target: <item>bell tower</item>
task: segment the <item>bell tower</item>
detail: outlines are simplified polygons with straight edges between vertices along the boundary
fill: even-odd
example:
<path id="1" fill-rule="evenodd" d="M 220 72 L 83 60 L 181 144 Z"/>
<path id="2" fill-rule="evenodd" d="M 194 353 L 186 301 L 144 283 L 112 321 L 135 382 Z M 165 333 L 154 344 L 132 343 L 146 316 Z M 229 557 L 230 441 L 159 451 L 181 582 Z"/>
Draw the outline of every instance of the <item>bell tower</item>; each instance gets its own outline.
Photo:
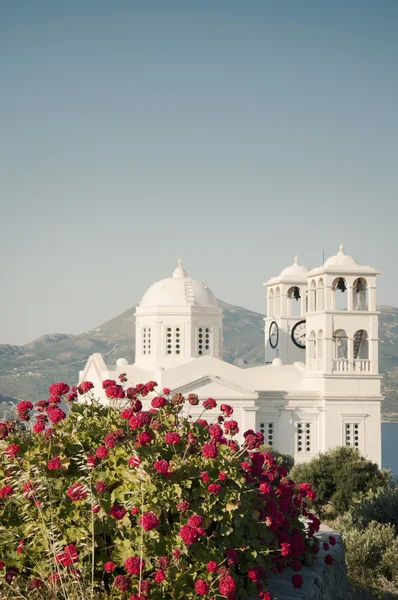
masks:
<path id="1" fill-rule="evenodd" d="M 293 264 L 282 271 L 279 276 L 273 278 L 263 284 L 267 289 L 267 311 L 265 319 L 265 363 L 270 363 L 276 358 L 280 358 L 284 364 L 292 364 L 296 362 L 305 362 L 305 316 L 307 300 L 308 268 L 300 265 L 296 254 Z"/>
<path id="2" fill-rule="evenodd" d="M 362 266 L 354 259 L 344 253 L 343 243 L 340 245 L 338 254 L 329 258 L 321 267 L 311 270 L 308 274 L 308 309 L 306 317 L 306 365 L 308 374 L 321 373 L 334 376 L 355 377 L 378 374 L 378 313 L 376 309 L 376 277 L 379 272 L 369 266 Z"/>

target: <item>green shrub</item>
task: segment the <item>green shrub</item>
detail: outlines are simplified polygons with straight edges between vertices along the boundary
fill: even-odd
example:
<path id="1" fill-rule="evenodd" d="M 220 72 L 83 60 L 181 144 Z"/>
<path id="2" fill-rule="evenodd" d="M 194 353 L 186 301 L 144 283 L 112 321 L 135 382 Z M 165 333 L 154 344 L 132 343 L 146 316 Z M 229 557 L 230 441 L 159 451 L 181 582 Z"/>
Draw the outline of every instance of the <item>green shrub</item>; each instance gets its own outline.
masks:
<path id="1" fill-rule="evenodd" d="M 354 498 L 359 494 L 386 485 L 391 479 L 389 472 L 380 470 L 376 464 L 366 459 L 355 449 L 343 446 L 339 447 L 320 455 L 309 462 L 295 465 L 290 474 L 293 480 L 299 483 L 310 482 L 317 494 L 315 505 L 322 512 L 328 504 L 335 515 L 340 515 L 349 510 Z"/>
<path id="2" fill-rule="evenodd" d="M 294 459 L 292 455 L 280 453 L 267 444 L 265 444 L 259 449 L 263 452 L 267 452 L 274 457 L 277 464 L 287 469 L 288 472 L 290 472 L 294 465 Z"/>
<path id="3" fill-rule="evenodd" d="M 393 481 L 389 481 L 386 485 L 375 490 L 370 490 L 365 494 L 361 494 L 357 501 L 355 501 L 349 511 L 352 517 L 353 524 L 358 528 L 365 528 L 372 520 L 382 524 L 392 524 L 398 532 L 398 485 Z"/>

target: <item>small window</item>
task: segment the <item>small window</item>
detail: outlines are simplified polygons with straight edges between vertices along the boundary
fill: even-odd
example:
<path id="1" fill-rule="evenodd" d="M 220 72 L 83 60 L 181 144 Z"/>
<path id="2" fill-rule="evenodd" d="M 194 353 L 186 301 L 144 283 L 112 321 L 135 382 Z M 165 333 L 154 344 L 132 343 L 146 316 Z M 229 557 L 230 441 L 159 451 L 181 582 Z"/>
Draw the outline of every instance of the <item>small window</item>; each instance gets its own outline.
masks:
<path id="1" fill-rule="evenodd" d="M 211 328 L 200 327 L 197 331 L 197 351 L 199 356 L 206 355 L 211 353 Z"/>
<path id="2" fill-rule="evenodd" d="M 181 353 L 182 345 L 182 327 L 166 327 L 166 355 L 178 355 Z"/>
<path id="3" fill-rule="evenodd" d="M 273 447 L 275 443 L 275 437 L 274 433 L 275 431 L 273 422 L 260 422 L 260 431 L 264 436 L 264 443 L 270 446 L 271 447 Z"/>
<path id="4" fill-rule="evenodd" d="M 310 422 L 297 422 L 296 447 L 296 452 L 299 454 L 307 454 L 311 453 L 312 449 L 312 445 L 311 424 Z"/>
<path id="5" fill-rule="evenodd" d="M 148 327 L 142 329 L 142 351 L 144 355 L 150 355 L 151 353 L 151 346 L 152 342 L 151 335 L 151 329 L 152 328 Z"/>
<path id="6" fill-rule="evenodd" d="M 359 449 L 360 441 L 360 423 L 345 423 L 345 429 L 344 433 L 345 437 L 344 442 L 346 446 L 348 446 Z"/>

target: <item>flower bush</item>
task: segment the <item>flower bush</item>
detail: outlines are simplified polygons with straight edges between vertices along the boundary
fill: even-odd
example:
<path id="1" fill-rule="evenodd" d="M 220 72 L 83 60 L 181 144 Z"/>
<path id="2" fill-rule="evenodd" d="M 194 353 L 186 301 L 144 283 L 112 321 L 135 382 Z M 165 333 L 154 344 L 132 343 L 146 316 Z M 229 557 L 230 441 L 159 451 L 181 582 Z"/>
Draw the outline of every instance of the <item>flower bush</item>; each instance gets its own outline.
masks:
<path id="1" fill-rule="evenodd" d="M 101 405 L 94 397 L 92 383 L 86 382 L 71 390 L 63 382 L 50 386 L 50 398 L 34 404 L 23 400 L 17 407 L 20 425 L 9 422 L 0 425 L 1 464 L 0 469 L 0 586 L 5 597 L 8 590 L 38 598 L 114 598 L 134 600 L 188 599 L 229 600 L 255 598 L 271 600 L 267 587 L 267 575 L 292 568 L 292 587 L 300 587 L 304 581 L 298 572 L 304 562 L 312 560 L 319 549 L 315 535 L 320 523 L 309 509 L 314 493 L 307 482 L 297 486 L 269 453 L 259 451 L 264 436 L 251 430 L 244 433 L 244 444 L 240 446 L 235 439 L 239 429 L 230 406 L 224 404 L 219 408 L 224 416 L 211 418 L 216 402 L 210 398 L 203 402 L 202 414 L 195 420 L 181 416 L 185 405 L 196 406 L 200 403 L 196 395 L 171 394 L 166 388 L 158 395 L 155 381 L 123 389 L 127 377 L 120 375 L 120 382 L 109 380 L 102 382 L 110 405 Z M 69 405 L 68 416 L 60 406 L 61 400 Z"/>

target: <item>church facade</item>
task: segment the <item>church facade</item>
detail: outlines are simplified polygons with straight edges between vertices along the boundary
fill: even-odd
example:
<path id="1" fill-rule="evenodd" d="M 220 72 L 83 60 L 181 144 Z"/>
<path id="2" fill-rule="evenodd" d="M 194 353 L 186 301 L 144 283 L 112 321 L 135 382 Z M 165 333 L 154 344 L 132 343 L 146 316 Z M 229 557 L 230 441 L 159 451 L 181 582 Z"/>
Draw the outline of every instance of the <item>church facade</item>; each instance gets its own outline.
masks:
<path id="1" fill-rule="evenodd" d="M 101 383 L 105 379 L 116 379 L 119 374 L 126 373 L 129 385 L 155 380 L 160 390 L 166 387 L 183 394 L 196 393 L 202 401 L 210 397 L 234 407 L 234 417 L 239 423 L 241 440 L 244 431 L 251 429 L 263 432 L 266 443 L 276 450 L 293 455 L 296 462 L 306 461 L 331 448 L 343 445 L 354 447 L 372 461 L 381 464 L 380 376 L 378 372 L 378 313 L 376 309 L 376 270 L 368 266 L 363 266 L 346 254 L 340 244 L 339 252 L 325 261 L 322 266 L 310 270 L 299 264 L 297 256 L 292 265 L 264 284 L 267 290 L 267 308 L 265 322 L 265 360 L 262 366 L 248 366 L 238 359 L 232 364 L 223 361 L 222 312 L 212 291 L 204 284 L 188 276 L 180 261 L 172 276 L 153 284 L 142 298 L 136 310 L 136 335 L 135 364 L 119 357 L 115 365 L 106 365 L 101 354 L 92 354 L 80 376 L 80 381 L 93 381 L 95 394 L 103 403 L 107 402 Z M 201 413 L 200 406 L 191 408 L 192 418 Z M 212 419 L 219 414 L 215 408 L 210 414 Z M 151 397 L 146 397 L 145 402 L 149 406 Z"/>

